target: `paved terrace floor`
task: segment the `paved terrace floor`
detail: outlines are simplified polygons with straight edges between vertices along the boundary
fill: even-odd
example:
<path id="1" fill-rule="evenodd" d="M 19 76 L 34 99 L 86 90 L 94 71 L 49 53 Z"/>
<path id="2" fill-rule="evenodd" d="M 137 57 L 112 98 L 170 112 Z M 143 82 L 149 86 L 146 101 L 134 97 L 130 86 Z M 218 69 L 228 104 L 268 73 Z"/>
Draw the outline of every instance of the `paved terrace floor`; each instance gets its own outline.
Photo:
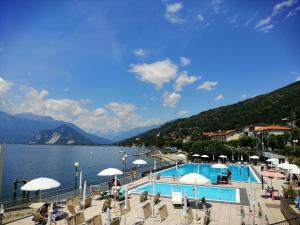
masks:
<path id="1" fill-rule="evenodd" d="M 235 204 L 207 201 L 211 206 L 211 220 L 210 224 L 217 225 L 241 225 L 241 218 L 240 214 L 241 204 Z M 266 214 L 270 223 L 278 222 L 284 220 L 284 218 L 279 208 L 280 201 L 269 198 L 265 198 L 265 191 L 262 189 L 261 184 L 251 184 L 256 190 L 256 202 L 260 202 L 263 210 L 263 214 Z M 174 209 L 170 198 L 166 198 L 162 197 L 159 205 L 166 204 L 169 214 L 168 218 L 164 221 L 160 222 L 157 216 L 153 218 L 149 218 L 144 221 L 146 225 L 165 224 L 184 224 L 183 209 Z M 130 201 L 131 211 L 127 213 L 127 217 L 126 224 L 132 224 L 142 217 L 142 211 L 141 207 L 143 203 L 139 203 L 139 196 L 132 194 L 130 197 Z M 104 200 L 93 200 L 92 206 L 84 210 L 85 220 L 101 213 L 103 224 L 105 220 L 105 214 L 101 212 L 102 207 Z M 245 210 L 246 218 L 245 220 L 246 224 L 253 224 L 253 213 L 249 211 L 249 203 L 243 206 Z M 246 190 L 249 189 L 249 183 L 233 182 L 229 185 L 217 185 L 220 186 L 241 188 Z M 32 217 L 28 217 L 21 220 L 10 223 L 10 225 L 33 225 Z M 150 181 L 145 177 L 129 185 L 129 189 Z M 283 181 L 274 179 L 272 182 L 274 188 L 280 191 L 279 193 L 281 196 L 281 186 Z M 258 217 L 257 209 L 256 207 L 255 220 L 255 224 L 261 225 L 264 224 L 264 220 Z M 161 178 L 159 182 L 179 182 L 172 179 L 172 178 Z M 204 213 L 205 212 L 198 209 L 197 213 L 203 221 Z M 57 225 L 63 224 L 67 224 L 65 220 L 57 221 Z M 113 210 L 112 211 L 112 215 L 118 216 L 118 212 Z M 265 187 L 266 188 L 270 181 L 267 177 Z M 124 224 L 124 217 L 123 215 L 121 224 Z M 256 167 L 257 171 L 259 171 L 259 167 Z M 157 211 L 157 205 L 154 209 Z M 193 209 L 193 213 L 195 214 L 195 209 Z M 201 219 L 199 224 L 202 224 Z"/>

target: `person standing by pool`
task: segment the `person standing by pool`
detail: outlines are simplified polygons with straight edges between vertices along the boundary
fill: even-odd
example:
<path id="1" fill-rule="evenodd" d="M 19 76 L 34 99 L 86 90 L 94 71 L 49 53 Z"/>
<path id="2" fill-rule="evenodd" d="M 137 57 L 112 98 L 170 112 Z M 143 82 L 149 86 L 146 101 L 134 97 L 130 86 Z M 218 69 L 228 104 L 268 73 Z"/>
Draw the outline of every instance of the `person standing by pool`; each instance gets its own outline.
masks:
<path id="1" fill-rule="evenodd" d="M 227 173 L 228 181 L 229 185 L 231 182 L 231 178 L 232 172 L 228 169 Z"/>

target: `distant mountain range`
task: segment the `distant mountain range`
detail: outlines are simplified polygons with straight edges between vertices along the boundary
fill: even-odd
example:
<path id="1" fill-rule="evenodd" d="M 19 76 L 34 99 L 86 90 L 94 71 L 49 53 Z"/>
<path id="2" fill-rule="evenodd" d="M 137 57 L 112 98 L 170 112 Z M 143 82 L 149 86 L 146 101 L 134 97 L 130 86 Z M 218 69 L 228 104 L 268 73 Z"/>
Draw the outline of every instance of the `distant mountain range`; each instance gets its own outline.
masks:
<path id="1" fill-rule="evenodd" d="M 111 140 L 94 135 L 86 132 L 82 130 L 82 129 L 71 123 L 55 120 L 51 117 L 39 116 L 34 114 L 28 113 L 21 113 L 13 115 L 0 111 L 0 143 L 31 143 L 35 142 L 41 144 L 47 144 L 47 139 L 55 133 L 61 137 L 54 144 L 111 144 L 114 143 Z M 72 140 L 76 142 L 72 143 Z M 50 141 L 48 144 L 52 143 Z M 66 140 L 70 140 L 69 142 Z"/>
<path id="2" fill-rule="evenodd" d="M 43 130 L 34 135 L 30 142 L 28 143 L 33 144 L 51 144 L 70 145 L 88 145 L 93 144 L 93 142 L 77 131 L 73 128 L 65 124 L 51 130 Z"/>
<path id="3" fill-rule="evenodd" d="M 126 145 L 130 145 L 138 137 L 147 145 L 154 145 L 158 143 L 164 144 L 171 141 L 183 140 L 182 138 L 189 135 L 194 137 L 199 138 L 203 131 L 213 131 L 233 129 L 238 129 L 249 125 L 261 123 L 266 124 L 286 124 L 286 117 L 290 122 L 295 121 L 296 126 L 300 126 L 300 80 L 287 86 L 263 95 L 258 96 L 233 104 L 205 111 L 191 117 L 177 120 L 167 123 L 158 128 L 126 140 L 122 141 L 121 144 Z"/>

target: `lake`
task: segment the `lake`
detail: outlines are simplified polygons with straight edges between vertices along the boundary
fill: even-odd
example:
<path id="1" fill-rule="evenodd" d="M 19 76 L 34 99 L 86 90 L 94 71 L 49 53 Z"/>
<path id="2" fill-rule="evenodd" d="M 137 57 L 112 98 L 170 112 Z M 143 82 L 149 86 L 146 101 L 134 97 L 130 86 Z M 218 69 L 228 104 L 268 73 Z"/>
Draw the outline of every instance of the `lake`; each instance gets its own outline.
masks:
<path id="1" fill-rule="evenodd" d="M 123 168 L 122 158 L 123 154 L 118 151 L 124 151 L 128 155 L 127 166 L 127 170 L 133 166 L 132 162 L 138 158 L 144 159 L 149 164 L 145 166 L 141 166 L 141 170 L 146 167 L 152 168 L 152 159 L 143 155 L 139 157 L 133 156 L 137 149 L 137 148 L 124 147 L 74 146 L 24 145 L 4 145 L 4 163 L 2 199 L 12 198 L 13 181 L 16 177 L 19 181 L 26 177 L 32 179 L 40 177 L 47 177 L 55 179 L 61 183 L 60 189 L 74 187 L 74 181 L 75 171 L 74 162 L 80 162 L 80 168 L 78 169 L 83 171 L 83 175 L 88 184 L 98 182 L 102 182 L 108 179 L 107 177 L 100 177 L 96 175 L 103 169 L 110 167 L 119 168 L 122 172 Z M 23 184 L 18 184 L 18 190 L 22 185 Z"/>

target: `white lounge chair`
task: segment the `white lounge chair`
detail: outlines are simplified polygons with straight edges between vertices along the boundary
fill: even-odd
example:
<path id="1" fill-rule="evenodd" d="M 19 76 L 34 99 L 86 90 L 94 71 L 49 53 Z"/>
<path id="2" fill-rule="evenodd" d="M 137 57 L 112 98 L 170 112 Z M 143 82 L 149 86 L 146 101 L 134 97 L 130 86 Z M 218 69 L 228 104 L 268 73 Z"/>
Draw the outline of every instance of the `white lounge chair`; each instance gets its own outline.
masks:
<path id="1" fill-rule="evenodd" d="M 183 205 L 182 193 L 180 192 L 172 192 L 172 203 L 174 207 L 182 207 Z"/>

